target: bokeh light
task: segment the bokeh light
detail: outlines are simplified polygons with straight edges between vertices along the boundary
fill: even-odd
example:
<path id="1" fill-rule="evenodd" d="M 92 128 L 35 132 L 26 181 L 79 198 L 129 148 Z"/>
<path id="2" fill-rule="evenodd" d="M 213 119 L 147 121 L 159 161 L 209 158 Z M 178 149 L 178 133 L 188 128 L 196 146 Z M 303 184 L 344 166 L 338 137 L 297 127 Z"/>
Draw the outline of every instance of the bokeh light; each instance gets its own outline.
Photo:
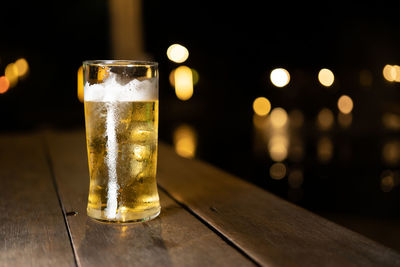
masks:
<path id="1" fill-rule="evenodd" d="M 400 66 L 396 65 L 390 65 L 388 64 L 384 66 L 383 71 L 383 75 L 386 80 L 390 82 L 400 82 Z"/>
<path id="2" fill-rule="evenodd" d="M 193 81 L 192 72 L 190 68 L 186 66 L 181 66 L 174 70 L 174 76 L 175 92 L 178 99 L 185 101 L 191 98 L 193 94 Z"/>
<path id="3" fill-rule="evenodd" d="M 395 165 L 400 163 L 400 141 L 399 141 L 393 140 L 395 141 L 389 141 L 385 143 L 382 149 L 382 154 L 383 160 L 386 164 L 391 165 Z"/>
<path id="4" fill-rule="evenodd" d="M 192 68 L 191 67 L 193 80 L 193 85 L 196 85 L 198 83 L 200 76 L 199 78 L 199 74 L 198 71 Z"/>
<path id="5" fill-rule="evenodd" d="M 351 113 L 345 114 L 341 112 L 339 112 L 337 116 L 337 120 L 339 125 L 343 128 L 348 128 L 352 123 L 352 119 L 353 117 Z"/>
<path id="6" fill-rule="evenodd" d="M 268 114 L 270 112 L 271 108 L 271 104 L 269 100 L 267 98 L 263 97 L 259 97 L 255 99 L 253 103 L 253 109 L 256 114 L 260 116 L 264 116 Z"/>
<path id="7" fill-rule="evenodd" d="M 83 72 L 83 68 L 81 65 L 78 69 L 77 76 L 77 93 L 79 101 L 83 103 L 84 101 L 84 91 Z"/>
<path id="8" fill-rule="evenodd" d="M 290 75 L 288 71 L 286 69 L 282 68 L 277 68 L 273 70 L 272 70 L 270 74 L 270 79 L 273 85 L 274 85 L 277 87 L 283 87 L 287 85 L 289 83 L 290 79 Z"/>
<path id="9" fill-rule="evenodd" d="M 277 107 L 272 110 L 269 117 L 270 118 L 270 122 L 272 126 L 272 127 L 279 128 L 285 126 L 288 121 L 288 117 L 287 113 L 283 108 Z"/>
<path id="10" fill-rule="evenodd" d="M 332 128 L 334 121 L 334 117 L 333 113 L 330 109 L 326 108 L 323 108 L 318 114 L 317 119 L 317 123 L 320 129 L 325 130 Z"/>
<path id="11" fill-rule="evenodd" d="M 283 134 L 275 134 L 270 137 L 268 144 L 268 149 L 271 159 L 278 162 L 285 160 L 287 158 L 289 145 L 289 140 L 287 136 Z"/>
<path id="12" fill-rule="evenodd" d="M 281 163 L 275 163 L 273 164 L 272 164 L 269 170 L 270 177 L 273 179 L 278 180 L 279 180 L 285 177 L 287 172 L 285 164 Z"/>
<path id="13" fill-rule="evenodd" d="M 172 44 L 167 50 L 167 57 L 172 61 L 178 63 L 182 63 L 187 60 L 187 59 L 189 56 L 189 52 L 187 48 L 179 44 Z"/>
<path id="14" fill-rule="evenodd" d="M 28 72 L 29 68 L 29 66 L 27 60 L 25 58 L 21 58 L 15 61 L 15 66 L 17 67 L 18 75 L 21 78 L 26 76 Z"/>
<path id="15" fill-rule="evenodd" d="M 350 97 L 346 95 L 342 95 L 338 100 L 337 104 L 339 111 L 345 114 L 346 114 L 350 113 L 353 109 L 353 101 Z"/>
<path id="16" fill-rule="evenodd" d="M 320 70 L 318 75 L 318 79 L 321 84 L 326 87 L 330 87 L 333 84 L 334 80 L 334 75 L 332 71 L 328 69 L 324 68 Z"/>
<path id="17" fill-rule="evenodd" d="M 291 111 L 290 110 L 289 117 L 291 127 L 295 128 L 299 128 L 303 125 L 304 121 L 304 116 L 301 110 L 295 109 Z"/>
<path id="18" fill-rule="evenodd" d="M 382 192 L 390 192 L 393 188 L 395 184 L 394 179 L 394 177 L 392 173 L 389 174 L 385 175 L 384 174 L 381 178 L 380 184 Z"/>
<path id="19" fill-rule="evenodd" d="M 386 112 L 388 113 L 384 113 L 382 117 L 382 122 L 385 128 L 392 130 L 400 130 L 400 115 L 394 113 Z"/>
<path id="20" fill-rule="evenodd" d="M 330 161 L 333 156 L 333 144 L 330 138 L 326 137 L 321 137 L 323 138 L 320 138 L 317 144 L 317 156 L 320 161 L 324 163 Z"/>
<path id="21" fill-rule="evenodd" d="M 18 69 L 16 65 L 13 63 L 11 63 L 7 65 L 5 69 L 5 78 L 6 76 L 10 84 L 9 87 L 11 88 L 15 86 L 18 82 Z"/>
<path id="22" fill-rule="evenodd" d="M 303 183 L 304 179 L 303 175 L 303 171 L 300 169 L 296 169 L 298 168 L 291 170 L 288 175 L 288 183 L 291 188 L 300 188 Z"/>
<path id="23" fill-rule="evenodd" d="M 10 83 L 6 76 L 0 76 L 0 94 L 3 94 L 7 92 L 10 86 Z"/>
<path id="24" fill-rule="evenodd" d="M 174 147 L 177 154 L 183 157 L 188 158 L 194 158 L 195 154 L 196 154 L 197 142 L 197 137 L 196 132 L 193 127 L 184 124 L 180 126 L 174 130 L 173 137 Z"/>

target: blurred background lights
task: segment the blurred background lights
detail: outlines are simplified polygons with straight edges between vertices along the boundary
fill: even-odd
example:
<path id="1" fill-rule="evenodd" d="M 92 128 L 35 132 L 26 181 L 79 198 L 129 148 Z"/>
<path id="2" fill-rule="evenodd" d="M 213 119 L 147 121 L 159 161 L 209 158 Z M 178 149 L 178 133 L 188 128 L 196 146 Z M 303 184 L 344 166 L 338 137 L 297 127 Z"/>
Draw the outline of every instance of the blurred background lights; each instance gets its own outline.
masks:
<path id="1" fill-rule="evenodd" d="M 303 183 L 304 177 L 303 178 L 303 173 L 301 169 L 293 169 L 293 170 L 289 172 L 288 177 L 288 183 L 291 188 L 300 188 Z"/>
<path id="2" fill-rule="evenodd" d="M 84 87 L 83 80 L 83 68 L 84 67 L 80 66 L 77 73 L 77 93 L 79 101 L 83 103 L 84 101 L 84 94 L 83 85 Z"/>
<path id="3" fill-rule="evenodd" d="M 351 113 L 345 114 L 341 112 L 339 112 L 337 116 L 337 120 L 339 125 L 343 128 L 347 128 L 351 125 L 352 121 L 352 115 Z"/>
<path id="4" fill-rule="evenodd" d="M 323 137 L 318 141 L 317 146 L 317 156 L 319 160 L 320 161 L 324 163 L 330 161 L 333 155 L 333 144 L 330 138 L 326 137 Z"/>
<path id="5" fill-rule="evenodd" d="M 176 68 L 174 72 L 174 76 L 175 92 L 178 99 L 185 101 L 191 98 L 193 94 L 193 80 L 192 71 L 189 67 L 185 66 L 181 66 L 177 68 Z"/>
<path id="6" fill-rule="evenodd" d="M 286 69 L 282 68 L 277 68 L 273 70 L 272 70 L 270 74 L 270 79 L 273 85 L 274 85 L 277 87 L 283 87 L 287 85 L 289 83 L 290 79 L 290 75 L 288 71 Z"/>
<path id="7" fill-rule="evenodd" d="M 383 114 L 382 118 L 382 122 L 385 128 L 392 130 L 400 130 L 400 115 L 394 113 L 388 112 L 387 112 Z"/>
<path id="8" fill-rule="evenodd" d="M 18 76 L 21 78 L 26 76 L 28 72 L 29 68 L 29 66 L 27 60 L 25 58 L 21 58 L 15 61 L 15 63 L 16 69 L 17 67 Z"/>
<path id="9" fill-rule="evenodd" d="M 270 112 L 271 108 L 271 104 L 269 100 L 267 98 L 263 97 L 259 97 L 255 99 L 253 103 L 253 109 L 256 114 L 260 116 L 264 116 L 268 114 Z"/>
<path id="10" fill-rule="evenodd" d="M 389 165 L 395 165 L 400 163 L 400 141 L 389 141 L 385 143 L 382 149 L 382 153 L 383 161 Z"/>
<path id="11" fill-rule="evenodd" d="M 333 84 L 334 80 L 334 75 L 332 71 L 328 69 L 324 68 L 320 70 L 318 75 L 318 79 L 321 84 L 326 87 L 330 87 Z"/>
<path id="12" fill-rule="evenodd" d="M 193 81 L 193 86 L 197 84 L 199 80 L 199 78 L 200 78 L 198 73 L 196 69 L 191 68 Z M 175 87 L 175 69 L 174 69 L 170 72 L 169 77 L 169 81 L 171 86 L 174 87 Z"/>
<path id="13" fill-rule="evenodd" d="M 279 128 L 285 126 L 288 120 L 288 116 L 286 111 L 282 108 L 278 107 L 272 110 L 270 116 L 270 122 L 272 126 L 272 127 Z"/>
<path id="14" fill-rule="evenodd" d="M 281 163 L 275 163 L 273 164 L 272 164 L 269 170 L 270 176 L 272 179 L 279 180 L 285 177 L 286 175 L 286 168 L 285 164 Z"/>
<path id="15" fill-rule="evenodd" d="M 0 94 L 2 94 L 8 91 L 10 84 L 10 83 L 6 76 L 0 76 Z"/>
<path id="16" fill-rule="evenodd" d="M 10 84 L 9 86 L 10 88 L 15 87 L 18 81 L 18 70 L 17 66 L 13 63 L 11 63 L 7 65 L 5 69 L 5 78 L 6 76 Z"/>
<path id="17" fill-rule="evenodd" d="M 172 61 L 178 63 L 182 63 L 187 60 L 188 56 L 189 56 L 189 52 L 187 48 L 179 44 L 172 44 L 167 50 L 167 57 Z"/>
<path id="18" fill-rule="evenodd" d="M 173 134 L 173 141 L 175 150 L 177 154 L 183 157 L 188 158 L 194 158 L 196 152 L 197 144 L 197 136 L 195 131 L 191 126 L 187 125 L 184 124 L 175 129 L 174 133 Z"/>
<path id="19" fill-rule="evenodd" d="M 353 102 L 351 98 L 350 97 L 346 95 L 342 95 L 338 100 L 337 104 L 339 111 L 345 114 L 346 114 L 350 113 L 353 109 Z"/>
<path id="20" fill-rule="evenodd" d="M 325 130 L 332 128 L 334 121 L 334 116 L 331 110 L 327 108 L 323 108 L 318 114 L 317 119 L 317 123 L 320 129 Z"/>
<path id="21" fill-rule="evenodd" d="M 383 75 L 386 80 L 390 82 L 400 82 L 400 66 L 396 65 L 390 65 L 388 64 L 384 66 L 383 71 Z"/>
<path id="22" fill-rule="evenodd" d="M 268 148 L 269 154 L 272 160 L 278 162 L 285 160 L 287 158 L 289 145 L 289 139 L 284 135 L 280 134 L 276 134 L 271 136 L 268 143 Z"/>

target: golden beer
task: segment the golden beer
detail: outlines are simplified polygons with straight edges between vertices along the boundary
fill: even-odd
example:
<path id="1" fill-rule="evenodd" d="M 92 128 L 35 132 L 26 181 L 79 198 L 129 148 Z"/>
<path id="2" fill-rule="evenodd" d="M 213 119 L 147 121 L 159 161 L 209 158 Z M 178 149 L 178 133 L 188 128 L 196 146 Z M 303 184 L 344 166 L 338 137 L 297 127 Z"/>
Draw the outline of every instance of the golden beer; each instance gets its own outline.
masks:
<path id="1" fill-rule="evenodd" d="M 90 185 L 87 212 L 90 217 L 103 221 L 114 222 L 127 222 L 148 220 L 157 216 L 160 212 L 160 207 L 156 180 L 158 125 L 158 99 L 149 101 L 106 101 L 102 102 L 92 101 L 85 101 L 86 135 L 90 177 Z"/>

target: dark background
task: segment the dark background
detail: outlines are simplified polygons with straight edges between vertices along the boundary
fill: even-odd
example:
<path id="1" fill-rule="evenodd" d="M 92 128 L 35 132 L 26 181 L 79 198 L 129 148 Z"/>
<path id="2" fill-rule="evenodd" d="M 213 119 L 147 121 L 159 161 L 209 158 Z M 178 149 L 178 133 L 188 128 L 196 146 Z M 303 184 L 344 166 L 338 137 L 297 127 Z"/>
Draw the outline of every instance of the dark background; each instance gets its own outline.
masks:
<path id="1" fill-rule="evenodd" d="M 400 84 L 388 82 L 383 78 L 382 69 L 387 64 L 400 64 L 400 36 L 397 10 L 389 3 L 340 5 L 333 2 L 316 5 L 300 3 L 262 3 L 257 1 L 216 3 L 218 1 L 143 1 L 143 28 L 146 53 L 160 64 L 160 139 L 172 144 L 174 130 L 184 123 L 193 127 L 197 136 L 196 157 L 212 163 L 275 194 L 394 248 L 400 250 L 399 189 L 396 183 L 387 193 L 381 187 L 382 172 L 392 171 L 396 180 L 400 169 L 399 156 L 390 162 L 385 161 L 383 149 L 387 143 L 399 144 L 399 129 L 387 128 L 382 122 L 383 115 L 388 112 L 400 117 Z M 0 132 L 31 131 L 48 127 L 67 129 L 82 128 L 84 124 L 83 106 L 76 97 L 77 71 L 84 59 L 112 59 L 108 1 L 98 1 L 62 2 L 46 3 L 9 1 L 2 4 L 0 43 L 0 76 L 4 74 L 5 65 L 22 57 L 26 58 L 30 67 L 29 75 L 16 86 L 0 96 Z M 297 133 L 304 145 L 304 155 L 301 160 L 286 159 L 284 163 L 288 170 L 297 169 L 303 171 L 304 181 L 300 188 L 291 188 L 288 184 L 287 175 L 281 180 L 270 179 L 269 169 L 274 162 L 269 156 L 267 148 L 256 139 L 260 134 L 254 125 L 252 103 L 259 96 L 267 97 L 274 107 L 282 107 L 287 111 L 300 110 L 304 117 L 304 123 Z M 189 48 L 190 56 L 183 64 L 197 70 L 200 78 L 189 101 L 178 100 L 168 80 L 169 73 L 179 65 L 168 60 L 166 50 L 174 42 Z M 354 102 L 351 127 L 343 129 L 337 125 L 337 98 L 343 94 L 351 96 Z M 284 67 L 291 75 L 291 81 L 285 88 L 275 88 L 269 80 L 269 72 L 276 67 Z M 321 108 L 330 108 L 335 116 L 335 123 L 329 131 L 320 131 L 315 122 Z M 327 162 L 321 162 L 317 156 L 317 144 L 321 137 L 329 137 L 333 144 L 333 157 Z M 329 68 L 335 73 L 335 83 L 330 89 L 318 84 L 317 75 L 320 68 Z M 373 82 L 366 86 L 360 84 L 360 71 L 368 71 Z M 400 145 L 394 145 L 394 155 L 399 155 Z"/>

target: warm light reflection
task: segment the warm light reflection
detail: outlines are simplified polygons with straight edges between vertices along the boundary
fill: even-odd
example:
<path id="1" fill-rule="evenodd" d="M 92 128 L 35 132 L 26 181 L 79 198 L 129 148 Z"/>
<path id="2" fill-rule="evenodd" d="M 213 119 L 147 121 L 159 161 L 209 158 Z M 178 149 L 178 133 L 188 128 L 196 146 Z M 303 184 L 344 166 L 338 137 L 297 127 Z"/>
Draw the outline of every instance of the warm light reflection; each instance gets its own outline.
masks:
<path id="1" fill-rule="evenodd" d="M 389 141 L 384 144 L 382 151 L 382 155 L 384 162 L 390 165 L 395 165 L 399 163 L 400 163 L 400 142 L 398 141 Z"/>
<path id="2" fill-rule="evenodd" d="M 270 118 L 270 122 L 273 127 L 278 128 L 285 126 L 288 120 L 288 116 L 286 111 L 282 108 L 278 107 L 272 110 L 269 117 Z"/>
<path id="3" fill-rule="evenodd" d="M 320 70 L 318 75 L 318 79 L 321 84 L 326 87 L 330 87 L 333 84 L 334 80 L 334 75 L 332 71 L 328 69 L 324 68 Z"/>
<path id="4" fill-rule="evenodd" d="M 382 176 L 381 179 L 380 186 L 381 184 L 381 190 L 384 192 L 390 192 L 393 188 L 395 184 L 394 179 L 393 172 L 392 174 L 391 172 L 387 174 Z"/>
<path id="5" fill-rule="evenodd" d="M 286 175 L 286 168 L 285 164 L 281 163 L 275 163 L 273 164 L 272 164 L 269 170 L 270 176 L 273 179 L 279 180 L 285 177 Z"/>
<path id="6" fill-rule="evenodd" d="M 255 99 L 253 103 L 253 109 L 256 114 L 260 116 L 264 116 L 268 114 L 270 112 L 271 108 L 271 104 L 269 100 L 267 98 L 263 97 L 259 97 Z"/>
<path id="7" fill-rule="evenodd" d="M 167 50 L 167 57 L 172 61 L 178 63 L 182 63 L 187 60 L 188 56 L 189 56 L 189 52 L 187 48 L 179 44 L 172 44 Z"/>
<path id="8" fill-rule="evenodd" d="M 9 86 L 10 88 L 15 87 L 18 81 L 18 70 L 17 66 L 13 63 L 11 63 L 7 65 L 5 69 L 5 78 L 6 76 L 10 84 Z"/>
<path id="9" fill-rule="evenodd" d="M 368 70 L 361 70 L 360 73 L 360 77 L 359 75 L 360 80 L 360 84 L 365 87 L 369 87 L 372 86 L 373 78 L 371 72 Z"/>
<path id="10" fill-rule="evenodd" d="M 304 179 L 303 175 L 303 171 L 300 169 L 293 169 L 293 170 L 289 172 L 288 177 L 288 183 L 291 188 L 300 188 L 303 183 Z"/>
<path id="11" fill-rule="evenodd" d="M 346 95 L 342 95 L 338 100 L 337 104 L 339 111 L 345 114 L 346 114 L 350 113 L 353 109 L 353 102 L 351 98 L 350 97 Z"/>
<path id="12" fill-rule="evenodd" d="M 108 78 L 110 70 L 109 67 L 104 66 L 100 68 L 98 68 L 98 70 L 97 77 L 98 81 L 103 81 L 103 80 Z"/>
<path id="13" fill-rule="evenodd" d="M 80 66 L 77 73 L 77 93 L 79 101 L 83 103 L 84 101 L 84 93 L 83 84 L 84 86 L 83 77 L 83 68 L 84 67 Z"/>
<path id="14" fill-rule="evenodd" d="M 290 123 L 291 127 L 295 128 L 299 128 L 303 125 L 304 121 L 304 116 L 301 110 L 295 109 L 291 111 L 290 111 L 289 115 Z"/>
<path id="15" fill-rule="evenodd" d="M 343 128 L 348 128 L 352 123 L 352 115 L 351 113 L 345 114 L 341 112 L 339 112 L 337 116 L 338 124 Z"/>
<path id="16" fill-rule="evenodd" d="M 275 85 L 277 87 L 282 87 L 286 86 L 289 82 L 290 80 L 290 76 L 289 72 L 285 69 L 281 68 L 277 68 L 273 70 L 272 70 L 270 75 L 270 79 L 274 86 Z"/>
<path id="17" fill-rule="evenodd" d="M 193 81 L 192 72 L 190 68 L 186 66 L 180 66 L 174 71 L 174 75 L 175 91 L 176 95 L 179 99 L 184 101 L 189 99 L 192 97 L 193 93 Z"/>
<path id="18" fill-rule="evenodd" d="M 320 129 L 324 130 L 328 130 L 329 129 L 333 126 L 334 120 L 334 116 L 331 110 L 327 108 L 323 108 L 318 114 L 317 119 L 317 123 Z"/>
<path id="19" fill-rule="evenodd" d="M 317 146 L 317 155 L 318 159 L 322 162 L 326 162 L 330 161 L 333 155 L 333 144 L 330 138 L 326 137 L 323 137 L 318 141 Z"/>
<path id="20" fill-rule="evenodd" d="M 183 157 L 188 158 L 194 158 L 195 154 L 196 154 L 197 142 L 197 136 L 195 131 L 194 128 L 188 125 L 182 125 L 180 126 L 174 130 L 173 137 L 174 147 L 177 154 Z"/>
<path id="21" fill-rule="evenodd" d="M 293 131 L 292 134 L 290 141 L 289 157 L 292 161 L 296 162 L 300 162 L 303 159 L 304 155 L 304 146 L 302 138 L 298 135 L 296 135 Z"/>
<path id="22" fill-rule="evenodd" d="M 25 76 L 28 73 L 29 67 L 27 60 L 25 58 L 21 58 L 15 61 L 15 65 L 17 68 L 18 76 L 21 78 Z"/>
<path id="23" fill-rule="evenodd" d="M 392 130 L 400 130 L 400 115 L 392 113 L 385 113 L 382 117 L 382 122 L 385 128 Z"/>
<path id="24" fill-rule="evenodd" d="M 7 92 L 10 86 L 10 83 L 6 76 L 0 76 L 0 94 L 3 94 Z"/>

